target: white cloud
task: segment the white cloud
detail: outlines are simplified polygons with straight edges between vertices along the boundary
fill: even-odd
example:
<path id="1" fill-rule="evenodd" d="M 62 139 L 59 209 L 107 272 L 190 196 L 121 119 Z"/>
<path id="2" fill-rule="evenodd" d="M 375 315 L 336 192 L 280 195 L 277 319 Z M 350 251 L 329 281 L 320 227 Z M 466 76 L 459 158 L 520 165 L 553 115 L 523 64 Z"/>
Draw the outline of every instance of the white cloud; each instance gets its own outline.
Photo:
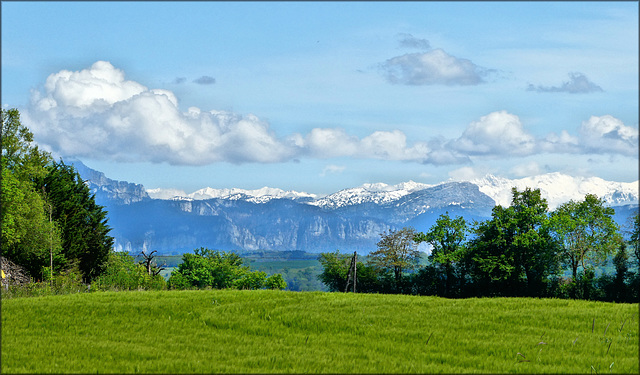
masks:
<path id="1" fill-rule="evenodd" d="M 580 140 L 583 146 L 587 152 L 600 153 L 617 153 L 629 156 L 638 156 L 638 129 L 623 125 L 622 121 L 610 115 L 603 116 L 591 116 L 589 120 L 583 122 L 579 130 Z"/>
<path id="2" fill-rule="evenodd" d="M 447 172 L 450 178 L 455 181 L 467 181 L 484 177 L 491 172 L 487 167 L 481 166 L 471 167 L 467 166 L 463 167 Z"/>
<path id="3" fill-rule="evenodd" d="M 353 156 L 357 150 L 358 138 L 347 134 L 343 129 L 335 128 L 313 128 L 304 141 L 300 146 L 304 147 L 310 155 L 314 157 L 325 158 L 348 156 Z"/>
<path id="4" fill-rule="evenodd" d="M 523 164 L 519 164 L 513 167 L 510 172 L 516 176 L 521 177 L 531 176 L 538 175 L 544 173 L 537 162 L 533 161 Z"/>
<path id="5" fill-rule="evenodd" d="M 179 110 L 177 98 L 169 90 L 149 89 L 138 83 L 124 79 L 124 73 L 107 62 L 99 61 L 89 68 L 78 72 L 63 71 L 49 76 L 44 87 L 44 92 L 34 91 L 30 108 L 26 118 L 38 141 L 60 154 L 126 161 L 166 162 L 174 164 L 201 165 L 219 161 L 240 162 L 275 162 L 287 160 L 294 154 L 295 146 L 277 138 L 266 123 L 251 115 L 244 116 L 222 111 L 202 111 L 194 106 L 184 113 Z"/>
<path id="6" fill-rule="evenodd" d="M 416 85 L 432 85 L 436 84 L 451 85 L 476 85 L 483 82 L 483 77 L 490 71 L 486 69 L 478 66 L 469 60 L 455 57 L 450 55 L 441 49 L 436 49 L 421 53 L 412 53 L 394 57 L 381 64 L 381 68 L 384 72 L 388 81 L 395 84 Z"/>
<path id="7" fill-rule="evenodd" d="M 538 143 L 540 150 L 551 153 L 577 153 L 581 152 L 578 138 L 569 134 L 566 130 L 562 130 L 559 135 L 554 132 L 549 133 L 542 139 L 538 141 Z"/>
<path id="8" fill-rule="evenodd" d="M 463 133 L 461 137 L 450 143 L 451 147 L 461 152 L 471 155 L 501 155 L 505 154 L 514 155 L 527 155 L 532 153 L 536 147 L 536 140 L 532 135 L 526 132 L 518 116 L 502 111 L 497 111 L 481 117 L 479 121 L 472 122 Z"/>
<path id="9" fill-rule="evenodd" d="M 122 161 L 163 162 L 179 165 L 203 165 L 218 162 L 242 163 L 246 162 L 269 163 L 283 162 L 307 157 L 323 159 L 341 157 L 403 161 L 437 165 L 468 164 L 471 157 L 524 156 L 537 152 L 552 153 L 601 153 L 637 156 L 638 130 L 627 126 L 613 116 L 594 116 L 582 123 L 577 137 L 564 130 L 537 139 L 526 131 L 518 116 L 502 111 L 493 112 L 469 124 L 460 138 L 448 140 L 434 135 L 429 141 L 410 141 L 401 130 L 376 131 L 362 138 L 349 134 L 342 128 L 316 128 L 305 134 L 295 133 L 279 138 L 266 122 L 255 116 L 215 110 L 205 111 L 191 106 L 185 113 L 179 109 L 177 97 L 169 90 L 150 89 L 136 82 L 125 79 L 124 73 L 107 62 L 98 61 L 87 69 L 75 72 L 64 70 L 49 76 L 41 90 L 33 91 L 30 108 L 22 114 L 24 122 L 33 132 L 37 142 L 44 148 L 58 155 Z"/>

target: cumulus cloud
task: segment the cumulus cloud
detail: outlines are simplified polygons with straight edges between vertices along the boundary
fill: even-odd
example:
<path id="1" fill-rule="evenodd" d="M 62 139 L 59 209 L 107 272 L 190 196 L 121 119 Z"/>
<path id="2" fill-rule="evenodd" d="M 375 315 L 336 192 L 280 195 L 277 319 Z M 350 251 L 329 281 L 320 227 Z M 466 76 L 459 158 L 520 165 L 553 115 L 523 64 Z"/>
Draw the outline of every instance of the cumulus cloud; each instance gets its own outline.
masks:
<path id="1" fill-rule="evenodd" d="M 169 90 L 150 89 L 139 83 L 125 79 L 124 73 L 108 62 L 98 61 L 89 68 L 77 72 L 63 71 L 50 75 L 42 89 L 33 91 L 29 110 L 25 114 L 25 120 L 36 135 L 37 141 L 48 149 L 62 155 L 124 161 L 164 162 L 180 165 L 202 165 L 223 161 L 235 163 L 252 162 L 268 163 L 298 160 L 302 157 L 325 158 L 342 157 L 369 158 L 439 164 L 466 160 L 464 156 L 444 150 L 441 142 L 409 142 L 402 131 L 377 131 L 361 139 L 339 128 L 315 128 L 305 135 L 295 133 L 284 137 L 278 137 L 270 128 L 268 123 L 253 115 L 243 115 L 226 111 L 205 111 L 191 106 L 185 113 L 179 109 L 177 97 Z"/>
<path id="2" fill-rule="evenodd" d="M 131 161 L 167 162 L 173 164 L 201 165 L 219 161 L 242 162 L 273 162 L 285 160 L 294 154 L 295 147 L 277 138 L 266 123 L 251 115 L 244 116 L 224 111 L 205 111 L 192 107 L 185 113 L 179 111 L 177 97 L 168 90 L 150 89 L 136 82 L 125 80 L 124 73 L 107 62 L 98 61 L 89 68 L 76 72 L 62 71 L 49 76 L 42 91 L 32 92 L 31 107 L 25 118 L 36 135 L 38 142 L 63 155 Z"/>
<path id="3" fill-rule="evenodd" d="M 194 83 L 204 85 L 210 85 L 215 83 L 216 82 L 215 78 L 208 76 L 201 76 L 193 81 Z"/>
<path id="4" fill-rule="evenodd" d="M 429 41 L 426 39 L 415 38 L 412 34 L 402 33 L 398 34 L 399 42 L 400 47 L 405 48 L 412 48 L 425 50 L 429 50 L 431 47 Z"/>
<path id="5" fill-rule="evenodd" d="M 622 121 L 610 115 L 602 116 L 591 116 L 589 120 L 583 122 L 579 129 L 580 141 L 586 151 L 594 153 L 617 153 L 629 156 L 638 156 L 638 130 L 624 125 Z"/>
<path id="6" fill-rule="evenodd" d="M 582 152 L 582 148 L 579 139 L 575 136 L 569 134 L 566 130 L 562 130 L 559 134 L 552 132 L 548 134 L 543 138 L 538 141 L 538 146 L 541 151 L 552 153 L 578 153 Z"/>
<path id="7" fill-rule="evenodd" d="M 601 87 L 592 82 L 582 73 L 577 72 L 575 73 L 569 73 L 570 80 L 561 84 L 560 86 L 545 86 L 529 84 L 527 88 L 528 91 L 533 91 L 546 93 L 549 92 L 563 92 L 575 94 L 576 93 L 583 93 L 600 92 L 604 90 Z"/>
<path id="8" fill-rule="evenodd" d="M 75 72 L 64 70 L 50 75 L 41 89 L 33 91 L 29 108 L 23 114 L 23 121 L 33 132 L 37 141 L 43 148 L 64 156 L 87 157 L 104 160 L 162 162 L 178 165 L 203 165 L 218 162 L 243 163 L 247 162 L 266 163 L 298 161 L 302 158 L 316 158 L 325 159 L 341 157 L 403 161 L 436 165 L 471 164 L 471 157 L 524 156 L 537 152 L 558 153 L 605 153 L 637 156 L 638 132 L 610 115 L 594 116 L 581 124 L 577 137 L 563 130 L 537 139 L 526 131 L 518 116 L 502 111 L 493 112 L 469 124 L 460 137 L 453 139 L 434 137 L 428 140 L 411 141 L 401 130 L 377 131 L 360 138 L 340 128 L 314 128 L 306 134 L 293 133 L 283 137 L 276 134 L 267 122 L 252 114 L 242 115 L 234 112 L 213 110 L 205 111 L 192 106 L 185 112 L 179 109 L 178 100 L 172 91 L 148 88 L 137 82 L 126 79 L 124 73 L 107 62 L 98 61 L 89 68 Z"/>
<path id="9" fill-rule="evenodd" d="M 536 142 L 535 137 L 525 131 L 523 126 L 518 116 L 509 113 L 505 111 L 497 111 L 481 117 L 478 121 L 472 122 L 463 133 L 462 136 L 450 143 L 451 147 L 461 152 L 471 155 L 527 155 L 533 153 L 536 148 Z"/>
<path id="10" fill-rule="evenodd" d="M 441 49 L 435 49 L 422 53 L 411 53 L 389 59 L 380 66 L 388 81 L 393 84 L 416 85 L 434 85 L 438 84 L 447 85 L 476 85 L 484 82 L 483 77 L 489 73 L 489 70 L 478 66 L 469 60 L 452 56 Z"/>

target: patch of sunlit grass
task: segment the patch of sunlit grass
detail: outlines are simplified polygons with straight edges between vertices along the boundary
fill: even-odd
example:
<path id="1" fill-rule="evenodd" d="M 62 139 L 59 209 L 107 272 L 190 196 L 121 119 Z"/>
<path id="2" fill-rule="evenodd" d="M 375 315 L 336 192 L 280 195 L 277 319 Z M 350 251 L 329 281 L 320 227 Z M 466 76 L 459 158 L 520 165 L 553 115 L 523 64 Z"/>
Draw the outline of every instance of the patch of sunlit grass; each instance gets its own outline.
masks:
<path id="1" fill-rule="evenodd" d="M 637 305 L 548 299 L 496 298 L 453 300 L 431 297 L 310 292 L 207 290 L 199 291 L 111 292 L 2 300 L 2 371 L 13 373 L 73 372 L 92 373 L 284 373 L 568 373 L 638 373 L 638 322 Z"/>

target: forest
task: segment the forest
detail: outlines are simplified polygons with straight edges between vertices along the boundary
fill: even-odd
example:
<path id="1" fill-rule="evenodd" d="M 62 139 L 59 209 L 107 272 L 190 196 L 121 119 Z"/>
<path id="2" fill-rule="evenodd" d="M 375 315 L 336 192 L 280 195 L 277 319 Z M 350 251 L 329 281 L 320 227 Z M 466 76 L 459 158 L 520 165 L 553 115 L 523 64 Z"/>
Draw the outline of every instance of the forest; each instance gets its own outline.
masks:
<path id="1" fill-rule="evenodd" d="M 425 234 L 409 227 L 383 233 L 375 251 L 363 261 L 357 262 L 357 255 L 343 254 L 338 251 L 321 254 L 320 261 L 324 269 L 319 278 L 333 291 L 429 295 L 453 298 L 502 296 L 507 297 L 540 297 L 597 300 L 617 302 L 637 302 L 640 285 L 639 263 L 640 255 L 639 241 L 640 225 L 637 213 L 623 229 L 613 220 L 614 210 L 594 194 L 587 194 L 583 200 L 566 202 L 551 212 L 539 189 L 519 191 L 515 187 L 512 191 L 512 202 L 509 207 L 495 206 L 490 219 L 481 222 L 467 223 L 463 217 L 450 217 L 448 213 L 442 215 Z M 426 262 L 421 262 L 421 254 L 417 249 L 417 244 L 426 242 L 431 250 Z M 615 269 L 613 274 L 598 272 L 610 261 Z"/>

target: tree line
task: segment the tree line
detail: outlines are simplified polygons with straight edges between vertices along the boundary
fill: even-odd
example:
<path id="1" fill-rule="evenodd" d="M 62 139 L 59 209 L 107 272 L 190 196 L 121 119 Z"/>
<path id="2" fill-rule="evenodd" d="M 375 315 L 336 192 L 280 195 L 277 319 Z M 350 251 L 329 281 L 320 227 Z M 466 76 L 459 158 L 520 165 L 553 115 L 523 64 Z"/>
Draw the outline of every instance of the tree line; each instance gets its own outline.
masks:
<path id="1" fill-rule="evenodd" d="M 423 233 L 409 227 L 382 233 L 377 249 L 356 265 L 357 291 L 368 293 L 394 293 L 442 296 L 452 298 L 491 296 L 520 296 L 586 299 L 625 302 L 637 302 L 640 288 L 640 224 L 638 214 L 632 217 L 626 231 L 629 239 L 625 240 L 620 227 L 613 221 L 614 209 L 606 206 L 605 201 L 592 194 L 587 194 L 583 200 L 566 202 L 550 213 L 546 199 L 542 198 L 540 190 L 527 188 L 523 192 L 513 188 L 511 206 L 494 206 L 490 220 L 469 223 L 461 216 L 453 218 L 447 213 L 440 216 L 429 230 Z M 332 291 L 344 291 L 348 280 L 351 255 L 334 252 L 321 254 L 319 259 L 324 269 L 318 278 Z M 608 261 L 612 260 L 615 270 L 614 274 L 596 276 L 596 270 Z M 420 243 L 426 243 L 431 251 L 427 257 L 417 249 Z"/>
<path id="2" fill-rule="evenodd" d="M 102 290 L 193 289 L 197 288 L 286 289 L 286 283 L 279 273 L 268 277 L 265 272 L 251 271 L 238 254 L 214 251 L 204 248 L 196 249 L 193 254 L 184 254 L 182 263 L 166 282 L 160 273 L 163 269 L 154 262 L 154 251 L 147 253 L 142 251 L 142 260 L 138 262 L 126 252 L 114 252 L 105 208 L 95 203 L 95 196 L 72 165 L 67 165 L 61 160 L 55 161 L 51 155 L 37 146 L 29 129 L 21 123 L 19 111 L 15 109 L 1 109 L 2 126 L 0 136 L 2 146 L 1 167 L 0 254 L 15 264 L 24 268 L 35 283 L 31 283 L 22 290 L 5 289 L 5 296 L 50 294 Z"/>
<path id="3" fill-rule="evenodd" d="M 50 154 L 40 149 L 33 141 L 33 134 L 21 124 L 19 112 L 15 109 L 1 111 L 2 122 L 1 135 L 2 150 L 1 161 L 1 239 L 0 250 L 3 256 L 26 268 L 35 280 L 49 280 L 56 273 L 72 271 L 80 276 L 84 282 L 90 282 L 102 274 L 114 240 L 109 235 L 110 228 L 107 224 L 107 213 L 102 206 L 96 204 L 94 197 L 76 170 L 62 161 L 55 161 Z"/>

